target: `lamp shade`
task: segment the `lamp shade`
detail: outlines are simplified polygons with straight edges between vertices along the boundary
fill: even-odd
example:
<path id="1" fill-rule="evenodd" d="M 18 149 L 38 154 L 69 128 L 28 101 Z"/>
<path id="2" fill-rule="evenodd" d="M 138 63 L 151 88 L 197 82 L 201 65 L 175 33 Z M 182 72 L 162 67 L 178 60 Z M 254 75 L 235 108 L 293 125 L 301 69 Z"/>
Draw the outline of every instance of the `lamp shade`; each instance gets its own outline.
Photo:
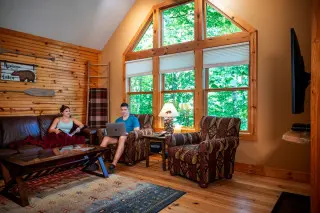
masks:
<path id="1" fill-rule="evenodd" d="M 175 117 L 179 116 L 179 114 L 176 109 L 172 103 L 165 103 L 160 112 L 158 116 L 163 117 Z"/>

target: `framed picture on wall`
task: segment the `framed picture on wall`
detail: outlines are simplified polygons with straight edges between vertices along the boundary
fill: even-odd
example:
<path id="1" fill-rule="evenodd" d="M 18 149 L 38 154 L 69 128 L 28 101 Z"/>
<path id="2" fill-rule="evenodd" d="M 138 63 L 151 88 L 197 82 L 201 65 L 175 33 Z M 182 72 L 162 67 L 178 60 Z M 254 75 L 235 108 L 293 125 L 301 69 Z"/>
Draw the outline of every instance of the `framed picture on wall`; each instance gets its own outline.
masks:
<path id="1" fill-rule="evenodd" d="M 36 82 L 36 66 L 38 65 L 27 64 L 12 62 L 4 61 L 0 61 L 1 73 L 1 80 L 11 81 L 30 82 Z"/>

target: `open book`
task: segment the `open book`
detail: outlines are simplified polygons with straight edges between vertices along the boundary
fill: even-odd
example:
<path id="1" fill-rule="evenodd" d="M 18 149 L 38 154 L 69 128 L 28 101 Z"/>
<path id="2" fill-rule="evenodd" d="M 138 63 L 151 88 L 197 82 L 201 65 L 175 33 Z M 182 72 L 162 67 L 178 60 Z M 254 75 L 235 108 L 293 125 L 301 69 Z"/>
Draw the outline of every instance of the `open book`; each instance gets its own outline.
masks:
<path id="1" fill-rule="evenodd" d="M 73 132 L 69 133 L 61 129 L 58 129 L 63 132 L 69 136 L 71 137 L 77 133 L 77 129 L 76 128 Z"/>

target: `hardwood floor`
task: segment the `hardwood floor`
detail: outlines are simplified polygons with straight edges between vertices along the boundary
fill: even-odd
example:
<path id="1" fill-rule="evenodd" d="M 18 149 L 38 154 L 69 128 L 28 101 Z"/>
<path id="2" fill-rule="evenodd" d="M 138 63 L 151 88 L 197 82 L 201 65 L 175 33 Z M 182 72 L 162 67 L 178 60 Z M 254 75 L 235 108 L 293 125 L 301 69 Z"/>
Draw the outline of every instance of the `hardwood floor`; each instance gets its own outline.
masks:
<path id="1" fill-rule="evenodd" d="M 145 168 L 145 160 L 131 167 L 122 164 L 118 164 L 116 172 L 117 174 L 138 179 L 156 184 L 173 188 L 179 190 L 186 191 L 185 195 L 161 211 L 163 213 L 176 213 L 181 212 L 185 213 L 192 212 L 198 212 L 202 213 L 206 212 L 221 213 L 245 212 L 247 213 L 256 212 L 258 213 L 271 212 L 281 192 L 284 191 L 305 195 L 309 195 L 310 188 L 309 184 L 301 183 L 290 181 L 236 172 L 231 180 L 220 180 L 213 183 L 206 189 L 199 188 L 198 184 L 182 177 L 170 175 L 169 171 L 162 171 L 161 159 L 158 155 L 150 156 L 150 168 Z"/>

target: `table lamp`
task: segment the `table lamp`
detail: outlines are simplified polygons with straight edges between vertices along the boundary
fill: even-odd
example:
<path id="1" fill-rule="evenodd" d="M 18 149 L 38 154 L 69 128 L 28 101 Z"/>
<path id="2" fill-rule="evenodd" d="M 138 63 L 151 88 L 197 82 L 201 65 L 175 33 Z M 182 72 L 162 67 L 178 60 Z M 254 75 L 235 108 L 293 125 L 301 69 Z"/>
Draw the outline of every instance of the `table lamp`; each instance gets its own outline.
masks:
<path id="1" fill-rule="evenodd" d="M 173 125 L 173 118 L 179 116 L 179 114 L 176 109 L 172 103 L 165 103 L 160 112 L 158 116 L 164 118 L 164 130 L 169 133 L 172 134 L 174 130 Z"/>

